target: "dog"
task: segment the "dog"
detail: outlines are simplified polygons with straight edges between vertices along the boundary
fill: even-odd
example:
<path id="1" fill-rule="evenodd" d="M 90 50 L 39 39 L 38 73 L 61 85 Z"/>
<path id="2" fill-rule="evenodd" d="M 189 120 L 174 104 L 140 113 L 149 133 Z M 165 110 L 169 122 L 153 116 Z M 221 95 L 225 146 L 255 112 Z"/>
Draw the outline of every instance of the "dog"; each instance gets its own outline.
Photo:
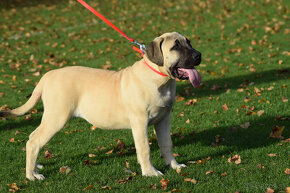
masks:
<path id="1" fill-rule="evenodd" d="M 166 33 L 156 38 L 148 45 L 143 58 L 132 65 L 120 71 L 112 71 L 78 66 L 61 68 L 47 72 L 41 79 L 37 85 L 28 101 L 23 105 L 13 110 L 0 112 L 0 117 L 9 117 L 22 115 L 31 109 L 41 98 L 43 102 L 44 110 L 40 125 L 30 134 L 28 142 L 26 144 L 26 177 L 30 180 L 43 180 L 45 177 L 37 172 L 37 157 L 40 150 L 57 132 L 61 130 L 67 121 L 72 117 L 81 117 L 98 128 L 105 129 L 116 129 L 131 128 L 135 144 L 138 162 L 141 166 L 142 176 L 158 176 L 163 174 L 154 167 L 151 162 L 149 145 L 148 140 L 148 125 L 154 125 L 161 156 L 171 168 L 176 169 L 187 166 L 177 163 L 173 155 L 172 148 L 172 143 L 170 134 L 171 120 L 171 111 L 175 100 L 176 84 L 175 79 L 189 79 L 191 83 L 194 87 L 198 87 L 201 82 L 201 76 L 195 68 L 201 61 L 201 53 L 193 48 L 189 40 L 184 36 L 176 32 Z"/>

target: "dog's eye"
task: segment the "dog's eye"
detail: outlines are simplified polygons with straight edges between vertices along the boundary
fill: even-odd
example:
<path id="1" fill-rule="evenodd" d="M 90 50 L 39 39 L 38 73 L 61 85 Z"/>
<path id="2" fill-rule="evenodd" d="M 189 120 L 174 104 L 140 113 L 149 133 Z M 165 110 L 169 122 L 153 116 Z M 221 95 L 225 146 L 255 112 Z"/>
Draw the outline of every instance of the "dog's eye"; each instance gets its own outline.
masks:
<path id="1" fill-rule="evenodd" d="M 187 43 L 192 49 L 192 46 L 190 40 L 186 38 Z"/>
<path id="2" fill-rule="evenodd" d="M 177 50 L 181 49 L 181 45 L 179 41 L 177 40 L 176 39 L 174 46 L 170 49 L 173 50 Z"/>

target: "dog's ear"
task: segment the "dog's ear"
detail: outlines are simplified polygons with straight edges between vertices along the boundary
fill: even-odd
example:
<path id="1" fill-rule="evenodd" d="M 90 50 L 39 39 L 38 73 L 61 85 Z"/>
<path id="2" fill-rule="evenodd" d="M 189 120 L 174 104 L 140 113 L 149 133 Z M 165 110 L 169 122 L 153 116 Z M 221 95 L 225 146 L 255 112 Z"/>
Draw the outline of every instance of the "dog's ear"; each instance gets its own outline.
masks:
<path id="1" fill-rule="evenodd" d="M 149 60 L 154 63 L 160 66 L 163 66 L 163 53 L 161 47 L 164 40 L 163 38 L 157 38 L 148 45 L 146 49 L 146 54 Z"/>

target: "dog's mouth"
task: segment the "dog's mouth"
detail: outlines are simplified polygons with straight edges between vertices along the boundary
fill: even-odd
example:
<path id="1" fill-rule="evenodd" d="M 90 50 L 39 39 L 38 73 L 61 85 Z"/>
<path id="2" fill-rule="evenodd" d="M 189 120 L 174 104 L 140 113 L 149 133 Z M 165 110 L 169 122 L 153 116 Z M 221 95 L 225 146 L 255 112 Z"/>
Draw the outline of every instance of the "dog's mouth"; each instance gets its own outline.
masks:
<path id="1" fill-rule="evenodd" d="M 201 81 L 201 77 L 199 73 L 194 67 L 190 69 L 181 68 L 179 67 L 175 67 L 174 69 L 173 67 L 172 75 L 177 78 L 183 80 L 190 80 L 190 81 L 194 88 L 196 88 L 200 85 Z"/>

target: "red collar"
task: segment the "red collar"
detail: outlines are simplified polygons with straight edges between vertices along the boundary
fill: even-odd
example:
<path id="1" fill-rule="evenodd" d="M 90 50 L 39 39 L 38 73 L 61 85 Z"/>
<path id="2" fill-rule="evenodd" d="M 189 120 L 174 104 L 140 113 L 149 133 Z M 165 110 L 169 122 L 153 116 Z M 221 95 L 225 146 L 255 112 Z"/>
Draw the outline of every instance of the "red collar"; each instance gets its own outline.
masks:
<path id="1" fill-rule="evenodd" d="M 158 74 L 162 76 L 167 76 L 167 75 L 155 69 L 146 62 L 145 57 L 143 60 L 146 65 L 153 71 Z"/>

